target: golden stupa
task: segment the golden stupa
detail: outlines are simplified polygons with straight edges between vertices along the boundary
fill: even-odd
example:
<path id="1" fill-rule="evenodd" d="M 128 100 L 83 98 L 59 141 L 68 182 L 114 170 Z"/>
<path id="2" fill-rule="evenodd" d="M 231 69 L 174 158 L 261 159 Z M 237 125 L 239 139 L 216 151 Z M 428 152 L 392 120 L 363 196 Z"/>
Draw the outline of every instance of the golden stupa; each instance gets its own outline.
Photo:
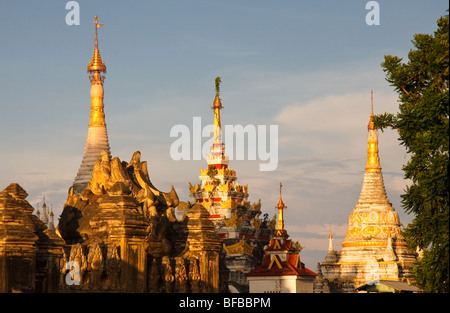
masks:
<path id="1" fill-rule="evenodd" d="M 375 281 L 384 280 L 407 282 L 410 276 L 412 267 L 415 260 L 415 253 L 408 250 L 405 239 L 402 235 L 399 217 L 389 200 L 386 191 L 381 170 L 378 143 L 378 134 L 373 122 L 373 93 L 372 96 L 372 108 L 368 126 L 368 140 L 367 159 L 361 192 L 357 203 L 349 215 L 347 233 L 342 245 L 342 250 L 336 252 L 332 247 L 332 236 L 330 231 L 330 245 L 325 261 L 318 266 L 318 271 L 321 276 L 316 280 L 315 292 L 355 292 L 358 287 Z"/>

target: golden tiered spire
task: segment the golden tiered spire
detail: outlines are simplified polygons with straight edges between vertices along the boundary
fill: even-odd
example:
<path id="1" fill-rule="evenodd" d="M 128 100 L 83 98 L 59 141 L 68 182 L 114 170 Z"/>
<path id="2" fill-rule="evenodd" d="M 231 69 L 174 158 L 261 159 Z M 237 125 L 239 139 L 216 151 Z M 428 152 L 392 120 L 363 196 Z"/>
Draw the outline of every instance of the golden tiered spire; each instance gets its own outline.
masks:
<path id="1" fill-rule="evenodd" d="M 283 210 L 287 208 L 282 199 L 282 184 L 280 181 L 280 195 L 276 208 L 278 208 L 278 217 L 277 226 L 277 230 L 284 230 L 284 225 Z"/>
<path id="2" fill-rule="evenodd" d="M 87 68 L 88 73 L 92 75 L 95 71 L 107 73 L 106 72 L 106 67 L 101 58 L 100 53 L 98 47 L 98 39 L 97 28 L 99 28 L 103 26 L 103 24 L 98 24 L 97 16 L 95 16 L 95 22 L 94 20 L 95 28 L 95 47 L 93 57 Z"/>
<path id="3" fill-rule="evenodd" d="M 94 54 L 92 59 L 87 66 L 87 70 L 91 84 L 90 94 L 91 98 L 91 107 L 89 127 L 84 156 L 73 185 L 75 193 L 80 194 L 88 184 L 90 180 L 96 159 L 101 158 L 101 152 L 105 150 L 110 157 L 110 151 L 105 120 L 104 106 L 103 99 L 104 95 L 103 82 L 105 78 L 103 74 L 106 73 L 106 67 L 101 58 L 98 46 L 98 33 L 96 29 L 104 25 L 98 23 L 97 16 L 95 16 L 95 43 Z"/>
<path id="4" fill-rule="evenodd" d="M 406 242 L 402 234 L 399 216 L 388 199 L 383 179 L 378 151 L 378 140 L 375 126 L 373 122 L 374 118 L 373 107 L 373 91 L 371 97 L 371 113 L 368 125 L 368 149 L 367 164 L 364 175 L 364 179 L 358 201 L 349 216 L 348 221 L 347 233 L 342 243 L 342 249 L 338 252 L 333 250 L 331 231 L 330 231 L 328 252 L 321 266 L 323 281 L 332 279 L 338 284 L 342 283 L 337 292 L 354 292 L 354 288 L 376 280 L 386 280 L 405 281 L 411 272 L 412 266 L 415 260 L 414 255 L 408 251 Z"/>
<path id="5" fill-rule="evenodd" d="M 370 119 L 368 125 L 368 130 L 369 132 L 368 137 L 367 164 L 365 168 L 366 172 L 377 172 L 381 171 L 380 161 L 378 147 L 378 136 L 376 132 L 376 129 L 373 122 L 373 91 L 371 91 L 371 112 Z"/>
<path id="6" fill-rule="evenodd" d="M 215 155 L 224 155 L 224 145 L 222 141 L 221 121 L 220 116 L 220 111 L 223 107 L 221 103 L 221 100 L 219 96 L 221 79 L 220 77 L 216 77 L 215 82 L 216 95 L 214 101 L 212 109 L 214 110 L 214 138 L 212 147 L 211 152 Z"/>
<path id="7" fill-rule="evenodd" d="M 98 28 L 104 25 L 98 23 L 97 16 L 95 16 L 95 46 L 94 53 L 93 57 L 91 61 L 88 65 L 87 70 L 90 75 L 91 87 L 91 109 L 90 122 L 89 126 L 96 127 L 100 127 L 105 125 L 105 120 L 103 98 L 103 83 L 105 76 L 100 73 L 106 73 L 106 67 L 101 58 L 100 53 L 98 47 L 98 39 L 97 28 Z"/>

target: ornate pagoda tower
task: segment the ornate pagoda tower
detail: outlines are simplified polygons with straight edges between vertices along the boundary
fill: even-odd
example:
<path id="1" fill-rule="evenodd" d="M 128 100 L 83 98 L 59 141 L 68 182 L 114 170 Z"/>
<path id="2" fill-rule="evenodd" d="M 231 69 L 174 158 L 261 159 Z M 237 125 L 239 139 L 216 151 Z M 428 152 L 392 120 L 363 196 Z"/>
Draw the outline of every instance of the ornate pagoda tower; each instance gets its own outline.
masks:
<path id="1" fill-rule="evenodd" d="M 315 292 L 355 292 L 357 287 L 379 280 L 407 281 L 410 276 L 412 266 L 415 260 L 415 254 L 407 249 L 406 242 L 401 233 L 401 226 L 398 215 L 387 197 L 382 174 L 378 146 L 378 136 L 373 123 L 373 93 L 372 95 L 372 107 L 368 127 L 368 140 L 367 161 L 362 188 L 357 204 L 349 215 L 347 233 L 342 245 L 342 251 L 334 251 L 331 242 L 332 235 L 330 231 L 330 247 L 324 262 L 318 265 L 318 269 L 320 276 L 315 283 Z"/>
<path id="2" fill-rule="evenodd" d="M 229 158 L 225 153 L 225 146 L 222 140 L 221 121 L 220 112 L 223 107 L 219 96 L 221 79 L 218 76 L 215 81 L 216 87 L 216 95 L 212 107 L 214 114 L 214 135 L 211 150 L 211 155 L 207 155 L 207 169 L 200 168 L 200 184 L 193 185 L 189 182 L 190 197 L 193 202 L 202 204 L 210 213 L 210 218 L 216 226 L 234 227 L 242 224 L 244 219 L 254 218 L 255 216 L 260 214 L 260 203 L 255 203 L 252 205 L 247 201 L 248 197 L 248 185 L 241 186 L 237 180 L 236 172 L 229 167 Z M 245 207 L 255 212 L 252 216 L 233 216 L 239 206 Z M 219 235 L 223 238 L 239 238 L 239 233 L 231 233 L 224 229 L 224 233 L 219 231 Z"/>
<path id="3" fill-rule="evenodd" d="M 84 154 L 80 167 L 73 183 L 73 191 L 79 195 L 89 183 L 95 163 L 96 159 L 101 158 L 101 151 L 106 151 L 111 158 L 111 156 L 105 120 L 103 97 L 104 95 L 103 84 L 105 77 L 106 67 L 101 58 L 98 46 L 98 40 L 97 29 L 104 25 L 98 23 L 97 16 L 95 16 L 95 47 L 92 59 L 88 65 L 87 70 L 91 84 L 91 106 L 90 121 Z"/>
<path id="4" fill-rule="evenodd" d="M 262 264 L 251 271 L 247 275 L 249 282 L 249 293 L 313 293 L 313 288 L 314 280 L 317 274 L 306 268 L 304 264 L 300 261 L 300 246 L 297 242 L 293 242 L 290 238 L 284 226 L 284 220 L 283 211 L 288 207 L 283 203 L 281 192 L 282 185 L 280 182 L 280 196 L 276 207 L 278 210 L 277 227 L 269 243 L 265 248 Z"/>
<path id="5" fill-rule="evenodd" d="M 208 210 L 210 220 L 214 223 L 216 232 L 223 241 L 223 247 L 221 255 L 222 264 L 225 266 L 228 278 L 226 279 L 230 292 L 248 292 L 248 283 L 245 275 L 258 264 L 263 254 L 263 248 L 267 243 L 271 235 L 270 222 L 260 219 L 261 209 L 261 201 L 251 204 L 248 200 L 248 186 L 239 184 L 236 172 L 229 167 L 229 158 L 225 153 L 225 146 L 222 140 L 221 121 L 221 109 L 223 108 L 220 97 L 220 76 L 215 81 L 216 93 L 212 108 L 214 113 L 214 135 L 211 150 L 211 155 L 207 156 L 207 169 L 200 168 L 200 183 L 193 185 L 189 183 L 191 201 L 195 204 L 200 204 Z"/>

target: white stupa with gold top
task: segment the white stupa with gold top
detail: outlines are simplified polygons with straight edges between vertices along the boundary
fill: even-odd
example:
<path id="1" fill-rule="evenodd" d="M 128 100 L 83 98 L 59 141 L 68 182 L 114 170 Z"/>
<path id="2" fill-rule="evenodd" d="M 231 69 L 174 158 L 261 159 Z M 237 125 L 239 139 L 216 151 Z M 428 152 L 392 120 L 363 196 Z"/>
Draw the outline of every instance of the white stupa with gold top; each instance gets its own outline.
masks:
<path id="1" fill-rule="evenodd" d="M 223 240 L 223 259 L 229 272 L 228 278 L 230 292 L 248 292 L 248 283 L 245 275 L 262 260 L 263 248 L 269 241 L 271 232 L 270 226 L 274 224 L 269 221 L 261 219 L 261 201 L 250 203 L 247 184 L 243 185 L 239 183 L 235 171 L 229 167 L 229 159 L 225 152 L 225 146 L 222 140 L 221 121 L 220 113 L 223 107 L 219 95 L 221 78 L 217 77 L 215 81 L 216 87 L 216 93 L 212 108 L 214 113 L 214 135 L 211 150 L 211 154 L 207 156 L 207 169 L 200 168 L 200 183 L 196 184 L 189 183 L 191 201 L 195 204 L 202 204 L 210 213 L 210 220 L 214 223 L 216 232 Z"/>
<path id="2" fill-rule="evenodd" d="M 336 252 L 332 247 L 332 236 L 330 231 L 330 246 L 324 263 L 319 264 L 318 272 L 321 276 L 317 279 L 315 292 L 355 292 L 356 288 L 365 284 L 382 280 L 399 281 L 409 281 L 412 266 L 415 260 L 415 254 L 407 249 L 406 242 L 401 232 L 401 226 L 398 214 L 390 203 L 386 193 L 380 162 L 377 131 L 373 123 L 373 94 L 372 96 L 372 108 L 368 128 L 368 141 L 367 160 L 362 187 L 358 202 L 349 216 L 347 233 L 342 245 L 342 250 Z"/>
<path id="3" fill-rule="evenodd" d="M 97 29 L 103 25 L 98 23 L 97 15 L 95 18 L 95 44 L 94 53 L 92 59 L 87 66 L 87 70 L 91 84 L 91 107 L 90 120 L 85 149 L 82 162 L 73 183 L 73 191 L 79 195 L 89 183 L 96 160 L 102 157 L 101 153 L 106 153 L 111 158 L 110 148 L 109 144 L 105 119 L 104 106 L 103 99 L 104 95 L 103 84 L 105 77 L 106 67 L 101 58 L 98 46 L 98 42 Z"/>

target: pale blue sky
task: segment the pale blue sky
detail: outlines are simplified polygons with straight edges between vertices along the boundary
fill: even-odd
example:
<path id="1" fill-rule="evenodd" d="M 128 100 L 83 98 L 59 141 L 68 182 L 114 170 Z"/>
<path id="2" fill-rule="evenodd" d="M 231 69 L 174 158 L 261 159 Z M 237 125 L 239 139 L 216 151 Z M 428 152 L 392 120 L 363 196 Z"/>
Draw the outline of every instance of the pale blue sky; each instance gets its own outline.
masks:
<path id="1" fill-rule="evenodd" d="M 224 124 L 279 125 L 279 166 L 275 172 L 259 172 L 259 161 L 232 161 L 230 167 L 236 170 L 241 184 L 248 184 L 251 202 L 262 200 L 264 213 L 274 214 L 279 182 L 284 181 L 284 202 L 288 205 L 286 227 L 291 236 L 306 246 L 301 255 L 308 268 L 315 270 L 316 263 L 323 260 L 327 247 L 328 224 L 333 224 L 337 250 L 345 234 L 347 219 L 357 201 L 362 183 L 366 153 L 366 127 L 370 110 L 370 89 L 375 91 L 375 113 L 397 111 L 396 95 L 386 81 L 380 65 L 385 54 L 407 56 L 414 33 L 431 33 L 435 31 L 437 18 L 446 13 L 447 1 L 380 1 L 380 26 L 368 26 L 365 22 L 367 1 L 197 1 L 142 1 L 80 0 L 80 26 L 68 26 L 65 22 L 67 1 L 0 1 L 0 189 L 16 181 L 29 193 L 28 200 L 35 206 L 45 195 L 58 217 L 82 158 L 89 120 L 90 88 L 86 67 L 92 56 L 94 37 L 93 16 L 97 15 L 104 26 L 99 31 L 99 48 L 108 71 L 105 83 L 105 110 L 112 155 L 128 162 L 134 151 L 141 150 L 143 160 L 148 160 L 151 179 L 159 189 L 168 190 L 173 183 L 182 200 L 188 200 L 188 182 L 198 182 L 199 166 L 206 167 L 206 161 L 173 161 L 168 153 L 173 139 L 168 135 L 172 126 L 183 123 L 192 129 L 192 118 L 199 115 L 205 125 L 213 122 L 211 107 L 214 97 L 214 77 L 222 76 L 221 95 L 224 107 L 222 118 Z M 412 218 L 404 214 L 400 204 L 400 195 L 405 185 L 401 168 L 408 158 L 404 149 L 398 146 L 395 132 L 380 133 L 380 154 L 388 196 L 405 224 Z"/>

